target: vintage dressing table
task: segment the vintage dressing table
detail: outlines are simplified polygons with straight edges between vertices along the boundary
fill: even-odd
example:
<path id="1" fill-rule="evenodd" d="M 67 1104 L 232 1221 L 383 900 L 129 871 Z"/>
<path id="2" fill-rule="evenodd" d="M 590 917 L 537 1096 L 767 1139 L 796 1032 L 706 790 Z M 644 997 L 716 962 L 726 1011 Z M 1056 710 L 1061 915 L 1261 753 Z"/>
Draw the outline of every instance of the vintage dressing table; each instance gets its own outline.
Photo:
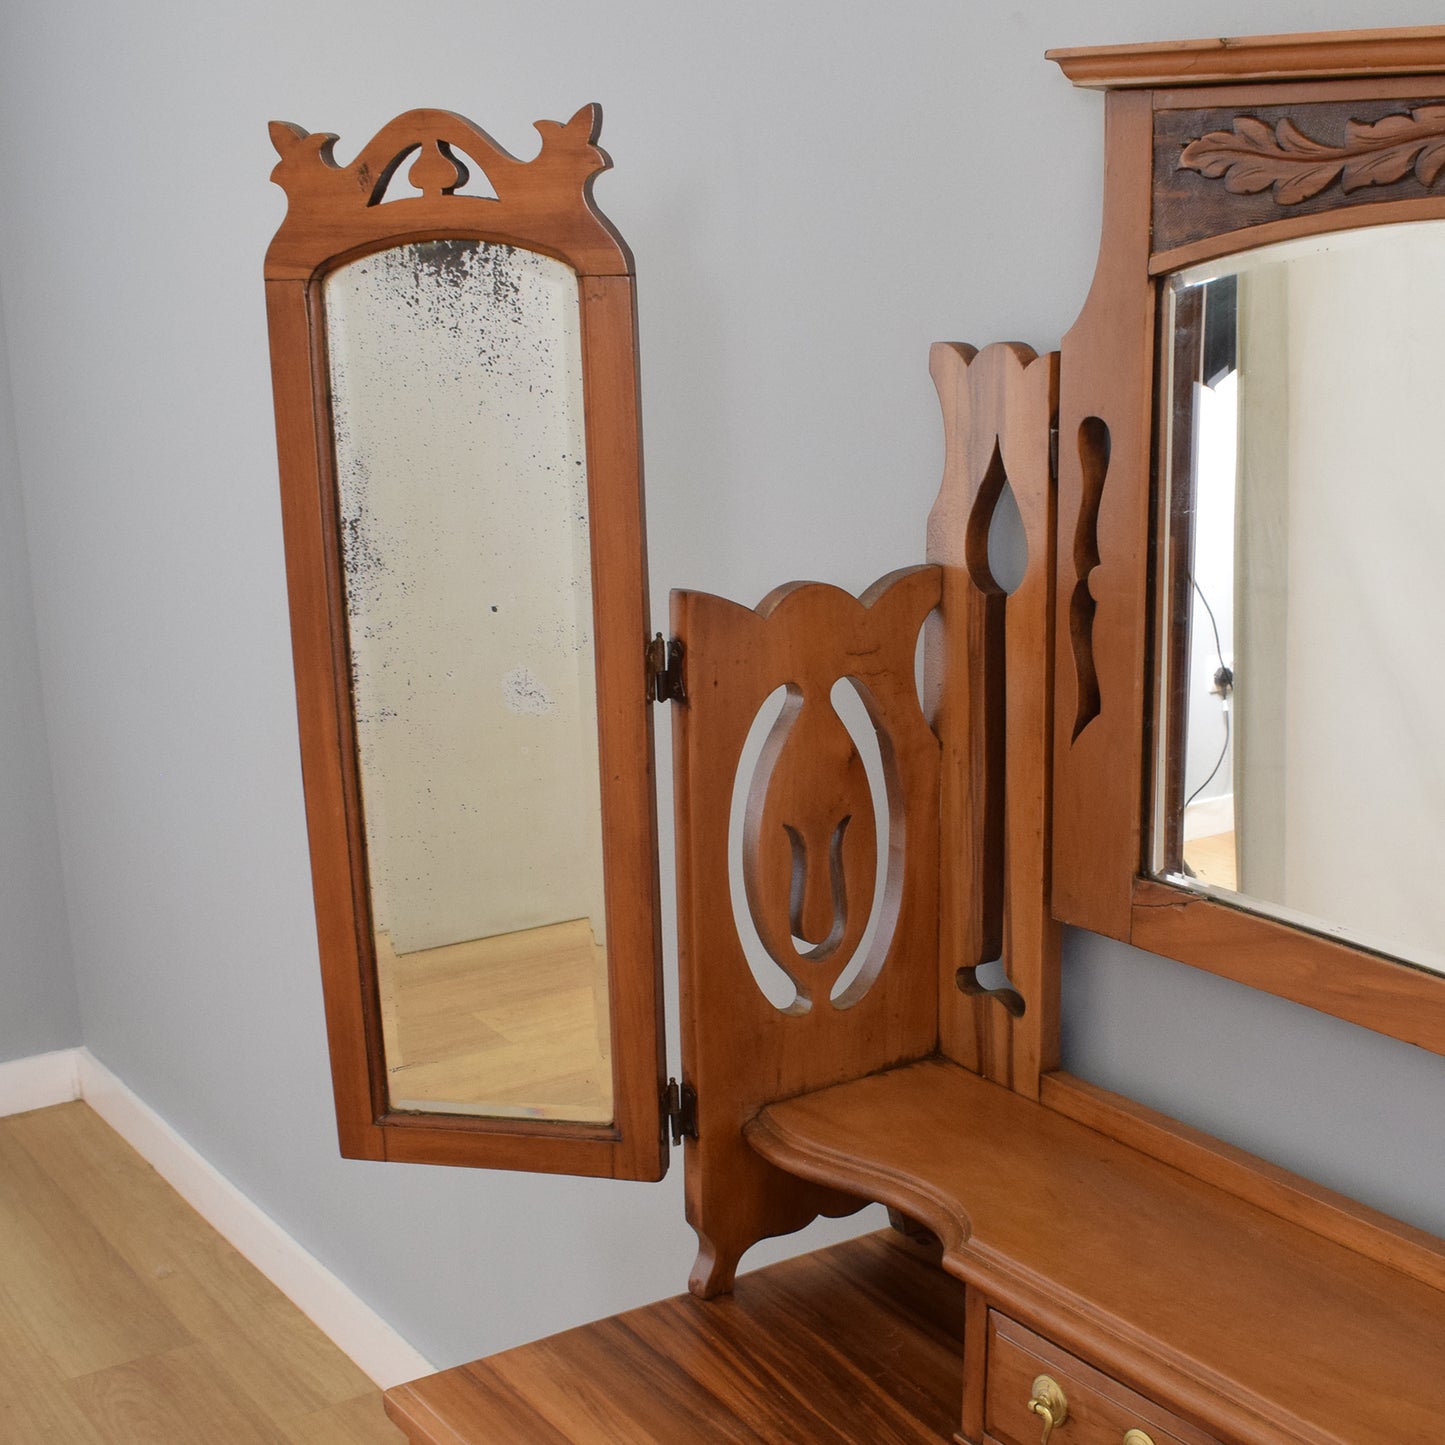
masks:
<path id="1" fill-rule="evenodd" d="M 1352 583 L 1340 550 L 1371 506 L 1398 529 L 1444 522 L 1419 496 L 1438 493 L 1445 257 L 1445 27 L 1054 51 L 1070 80 L 1106 92 L 1105 226 L 1093 289 L 1059 353 L 939 343 L 930 356 L 948 447 L 924 563 L 889 575 L 858 599 L 821 583 L 781 587 L 756 607 L 675 591 L 670 638 L 648 644 L 631 254 L 592 204 L 598 114 L 540 124 L 541 154 L 521 163 L 453 114 L 415 111 L 392 122 L 344 168 L 325 137 L 273 125 L 289 207 L 266 267 L 308 817 L 340 1138 L 347 1156 L 656 1179 L 680 1144 L 698 1250 L 691 1295 L 390 1391 L 387 1408 L 413 1441 L 811 1439 L 1078 1445 L 1362 1445 L 1445 1440 L 1445 1243 L 1059 1070 L 1059 927 L 1081 926 L 1445 1054 L 1445 980 L 1432 879 L 1356 810 L 1352 848 L 1304 804 L 1347 755 L 1406 748 L 1411 710 L 1336 706 L 1311 712 L 1312 658 L 1337 679 L 1340 660 L 1307 625 Z M 674 710 L 682 1080 L 664 1075 L 650 707 Z M 895 1210 L 898 1230 L 733 1280 L 748 1246 L 869 1201 Z M 1005 485 L 1016 499 L 1028 557 L 1010 592 L 990 572 L 988 534 Z M 1370 634 L 1381 654 L 1408 614 L 1444 602 L 1415 577 Z M 1357 841 L 1368 833 L 1392 880 L 1415 870 L 1419 909 L 1370 881 Z"/>

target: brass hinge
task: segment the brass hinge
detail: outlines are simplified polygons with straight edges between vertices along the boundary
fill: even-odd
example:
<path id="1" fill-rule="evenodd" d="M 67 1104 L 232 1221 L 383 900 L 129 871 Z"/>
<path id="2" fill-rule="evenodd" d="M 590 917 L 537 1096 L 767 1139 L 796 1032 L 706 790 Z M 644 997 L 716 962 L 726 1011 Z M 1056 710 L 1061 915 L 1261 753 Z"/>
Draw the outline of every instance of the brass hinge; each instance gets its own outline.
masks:
<path id="1" fill-rule="evenodd" d="M 696 1140 L 698 1136 L 697 1127 L 697 1093 L 691 1085 L 670 1078 L 663 1092 L 662 1104 L 666 1123 L 674 1146 L 681 1144 L 685 1138 Z"/>
<path id="2" fill-rule="evenodd" d="M 647 697 L 650 702 L 682 702 L 686 701 L 683 674 L 683 646 L 679 640 L 665 639 L 659 632 L 647 646 Z"/>

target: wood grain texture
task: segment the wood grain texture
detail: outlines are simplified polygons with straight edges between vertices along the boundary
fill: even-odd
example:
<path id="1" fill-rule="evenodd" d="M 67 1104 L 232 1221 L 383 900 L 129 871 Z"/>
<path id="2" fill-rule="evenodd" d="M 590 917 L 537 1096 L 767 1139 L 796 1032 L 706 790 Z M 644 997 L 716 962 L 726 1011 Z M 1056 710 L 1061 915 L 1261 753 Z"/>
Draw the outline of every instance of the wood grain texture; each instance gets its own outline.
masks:
<path id="1" fill-rule="evenodd" d="M 383 1416 L 379 1391 L 301 1312 L 215 1232 L 83 1104 L 73 1103 L 0 1120 L 0 1246 L 7 1264 L 0 1281 L 0 1439 L 20 1445 L 131 1445 L 216 1439 L 266 1445 L 318 1445 L 329 1438 L 380 1444 L 401 1439 Z M 350 1432 L 340 1437 L 330 1428 L 339 1421 Z"/>
<path id="2" fill-rule="evenodd" d="M 1052 910 L 1057 919 L 1123 940 L 1130 934 L 1130 885 L 1140 865 L 1153 398 L 1155 293 L 1148 275 L 1151 106 L 1148 92 L 1115 91 L 1106 98 L 1106 168 L 1103 237 L 1094 281 L 1081 316 L 1063 339 L 1059 407 L 1058 575 L 1056 596 Z M 1082 671 L 1075 645 L 1080 625 L 1088 628 L 1090 671 Z M 1099 474 L 1096 446 L 1085 444 L 1101 425 L 1107 442 L 1106 468 Z M 1093 708 L 1080 705 L 1091 677 L 1098 698 Z"/>
<path id="3" fill-rule="evenodd" d="M 310 134 L 292 123 L 272 122 L 270 136 L 280 158 L 271 177 L 287 194 L 288 210 L 267 254 L 267 275 L 275 279 L 306 279 L 337 257 L 353 257 L 384 245 L 445 235 L 475 235 L 555 256 L 585 276 L 629 274 L 633 266 L 627 247 L 592 201 L 592 181 L 611 161 L 596 144 L 602 113 L 596 104 L 584 106 L 566 123 L 537 121 L 542 149 L 530 162 L 519 161 L 471 121 L 443 110 L 413 110 L 393 119 L 365 145 L 351 165 L 341 166 L 334 158 L 335 134 Z M 463 155 L 479 166 L 495 195 L 456 194 L 469 178 Z M 409 161 L 408 182 L 419 193 L 386 198 L 392 179 Z"/>
<path id="4" fill-rule="evenodd" d="M 979 353 L 964 345 L 939 343 L 931 349 L 930 366 L 943 410 L 946 449 L 943 482 L 928 523 L 928 558 L 943 568 L 942 602 L 925 653 L 925 695 L 942 748 L 940 800 L 940 1041 L 944 1053 L 976 1071 L 1035 1095 L 1039 1074 L 1058 1063 L 1058 936 L 1048 908 L 1049 767 L 1053 720 L 1050 670 L 1039 662 L 1053 653 L 1055 506 L 1049 440 L 1058 402 L 1058 360 L 1017 344 L 992 345 Z M 987 535 L 1005 485 L 1018 505 L 1026 547 L 1026 567 L 1014 591 L 1006 594 L 989 569 Z M 976 966 L 1000 957 L 1025 1010 L 1017 1019 L 973 977 Z"/>
<path id="5" fill-rule="evenodd" d="M 1321 1186 L 1117 1094 L 1070 1075 L 1058 1072 L 1044 1078 L 1040 1099 L 1048 1107 L 1209 1184 L 1437 1289 L 1445 1293 L 1445 1241 Z"/>
<path id="6" fill-rule="evenodd" d="M 944 1266 L 987 1295 L 995 1306 L 1144 1395 L 1214 1434 L 1259 1445 L 1385 1445 L 1436 1431 L 1435 1404 L 1417 1385 L 1445 1370 L 1445 1294 L 1198 1180 L 944 1061 L 926 1061 L 767 1107 L 748 1130 L 749 1141 L 776 1164 L 817 1182 L 879 1198 L 932 1228 L 944 1245 Z"/>
<path id="7" fill-rule="evenodd" d="M 1307 215 L 1263 222 L 1240 229 L 1209 234 L 1198 240 L 1155 253 L 1150 258 L 1149 273 L 1158 276 L 1241 251 L 1309 235 L 1324 235 L 1334 231 L 1435 219 L 1445 216 L 1445 198 L 1426 197 L 1416 199 L 1380 200 L 1353 208 L 1320 210 Z"/>
<path id="8" fill-rule="evenodd" d="M 1439 1054 L 1445 1053 L 1445 978 L 1438 974 L 1365 951 L 1327 937 L 1222 903 L 1169 884 L 1140 878 L 1134 884 L 1131 940 L 1135 945 L 1405 1041 Z"/>
<path id="9" fill-rule="evenodd" d="M 727 1288 L 742 1252 L 760 1238 L 799 1228 L 816 1214 L 846 1212 L 858 1202 L 808 1187 L 774 1170 L 745 1146 L 740 1129 L 763 1103 L 929 1053 L 937 1040 L 936 958 L 938 741 L 922 716 L 914 675 L 917 637 L 939 596 L 939 569 L 924 566 L 886 576 L 859 599 L 831 586 L 799 583 L 775 590 L 756 611 L 706 594 L 673 592 L 672 629 L 686 650 L 687 696 L 673 720 L 683 1071 L 698 1096 L 698 1138 L 686 1145 L 688 1218 L 700 1239 L 692 1286 L 705 1295 Z M 855 935 L 854 910 L 872 904 L 872 873 L 830 853 L 842 819 L 865 804 L 838 774 L 852 748 L 828 700 L 836 682 L 854 679 L 877 733 L 889 797 L 888 861 L 879 925 L 858 981 L 834 1001 L 830 984 L 847 961 L 828 939 L 810 949 L 793 944 L 817 923 L 801 916 L 818 869 L 840 900 L 843 935 Z M 757 929 L 799 986 L 799 998 L 786 1012 L 770 1002 L 753 979 L 735 917 L 731 882 L 730 817 L 738 767 L 749 731 L 768 696 L 785 686 L 790 696 L 758 764 L 743 850 L 753 855 L 750 897 L 770 923 Z M 793 827 L 796 852 L 764 854 L 759 829 Z"/>
<path id="10" fill-rule="evenodd" d="M 1237 37 L 1221 37 L 1154 43 L 1052 49 L 1046 53 L 1076 85 L 1095 88 L 1204 85 L 1243 79 L 1256 80 L 1445 72 L 1445 26 Z"/>
<path id="11" fill-rule="evenodd" d="M 1068 1445 L 1119 1445 L 1129 1429 L 1145 1429 L 1153 1445 L 1221 1445 L 1216 1439 L 1126 1388 L 1003 1315 L 993 1312 L 988 1318 L 987 1343 L 989 1362 L 986 1413 L 989 1431 L 1001 1441 L 1032 1445 L 1040 1430 L 1040 1417 L 1029 1409 L 1035 1379 L 1044 1373 L 1060 1387 L 1067 1401 L 1067 1419 L 1062 1423 Z"/>
<path id="12" fill-rule="evenodd" d="M 984 1438 L 988 1359 L 988 1299 L 980 1290 L 968 1285 L 965 1304 L 966 1320 L 964 1339 L 964 1371 L 961 1425 L 958 1437 L 969 1445 L 978 1445 Z"/>
<path id="13" fill-rule="evenodd" d="M 73 1378 L 186 1345 L 189 1337 L 170 1312 L 114 1252 L 80 1206 L 57 1185 L 40 1162 L 27 1151 L 15 1128 L 0 1129 L 0 1217 L 6 1266 L 0 1285 L 0 1304 L 63 1378 Z"/>
<path id="14" fill-rule="evenodd" d="M 442 111 L 410 112 L 385 127 L 349 168 L 335 165 L 330 138 L 274 125 L 273 137 L 283 157 L 274 176 L 288 191 L 288 213 L 267 255 L 267 295 L 299 724 L 321 967 L 341 1151 L 345 1156 L 656 1180 L 668 1159 L 662 1131 L 661 960 L 652 730 L 644 652 L 649 622 L 640 454 L 635 304 L 629 256 L 591 201 L 591 179 L 608 161 L 595 144 L 598 113 L 588 106 L 564 127 L 542 122 L 543 151 L 533 162 L 518 163 L 470 123 Z M 499 1120 L 389 1111 L 353 721 L 320 282 L 328 271 L 362 253 L 437 235 L 521 244 L 557 256 L 577 270 L 582 345 L 609 965 L 613 1119 L 602 1125 Z M 496 200 L 450 193 L 460 150 L 483 163 L 497 192 Z M 383 200 L 387 178 L 412 153 L 419 156 L 422 197 Z"/>
<path id="15" fill-rule="evenodd" d="M 389 1390 L 386 1408 L 414 1445 L 455 1445 L 486 1440 L 526 1442 L 530 1445 L 711 1445 L 715 1442 L 767 1441 L 797 1445 L 911 1445 L 948 1439 L 957 1424 L 964 1312 L 963 1289 L 910 1246 L 885 1232 L 741 1276 L 731 1297 L 706 1303 L 684 1295 Z"/>

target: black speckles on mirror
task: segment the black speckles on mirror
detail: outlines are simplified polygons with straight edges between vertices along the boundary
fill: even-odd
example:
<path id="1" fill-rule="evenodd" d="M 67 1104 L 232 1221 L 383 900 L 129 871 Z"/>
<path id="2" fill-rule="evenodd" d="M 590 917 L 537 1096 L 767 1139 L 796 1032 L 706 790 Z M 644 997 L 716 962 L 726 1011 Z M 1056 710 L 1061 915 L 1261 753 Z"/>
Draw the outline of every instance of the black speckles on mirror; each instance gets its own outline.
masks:
<path id="1" fill-rule="evenodd" d="M 592 615 L 591 563 L 577 278 L 555 259 L 509 246 L 452 240 L 406 245 L 360 259 L 326 277 L 324 292 L 340 534 L 365 845 L 390 1100 L 393 1108 L 606 1122 L 612 1117 Z M 523 1068 L 503 1086 L 491 1058 L 526 1059 L 557 1050 L 519 1041 L 550 1036 L 553 1027 L 497 995 L 498 957 L 534 936 L 576 973 L 545 992 L 572 1010 L 561 1027 L 571 1054 L 551 1084 Z M 426 1037 L 422 982 L 436 970 L 467 996 L 446 1006 L 464 1022 Z"/>

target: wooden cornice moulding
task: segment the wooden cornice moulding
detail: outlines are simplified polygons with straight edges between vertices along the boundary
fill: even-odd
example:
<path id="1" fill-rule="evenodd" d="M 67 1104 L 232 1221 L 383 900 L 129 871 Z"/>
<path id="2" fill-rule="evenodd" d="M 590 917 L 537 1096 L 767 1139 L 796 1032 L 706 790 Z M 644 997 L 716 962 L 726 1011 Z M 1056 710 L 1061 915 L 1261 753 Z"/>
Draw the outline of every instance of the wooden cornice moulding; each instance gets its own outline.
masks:
<path id="1" fill-rule="evenodd" d="M 591 198 L 594 178 L 612 164 L 597 142 L 601 121 L 601 106 L 589 103 L 566 122 L 537 121 L 542 147 L 531 161 L 518 160 L 472 122 L 447 110 L 422 109 L 406 112 L 383 127 L 348 166 L 334 160 L 335 133 L 310 133 L 289 122 L 271 122 L 269 134 L 280 158 L 270 177 L 287 193 L 288 210 L 266 256 L 268 279 L 307 279 L 322 264 L 343 255 L 450 233 L 510 244 L 557 257 L 583 276 L 632 275 L 632 254 Z M 494 196 L 457 194 L 471 176 L 464 156 L 485 174 Z M 388 186 L 407 161 L 406 180 L 422 194 L 387 199 Z"/>
<path id="2" fill-rule="evenodd" d="M 1334 79 L 1364 75 L 1445 74 L 1445 25 L 1384 30 L 1361 30 L 1244 37 L 1222 37 L 1170 42 L 1052 49 L 1046 53 L 1075 85 L 1092 89 L 1204 85 L 1234 81 Z"/>

